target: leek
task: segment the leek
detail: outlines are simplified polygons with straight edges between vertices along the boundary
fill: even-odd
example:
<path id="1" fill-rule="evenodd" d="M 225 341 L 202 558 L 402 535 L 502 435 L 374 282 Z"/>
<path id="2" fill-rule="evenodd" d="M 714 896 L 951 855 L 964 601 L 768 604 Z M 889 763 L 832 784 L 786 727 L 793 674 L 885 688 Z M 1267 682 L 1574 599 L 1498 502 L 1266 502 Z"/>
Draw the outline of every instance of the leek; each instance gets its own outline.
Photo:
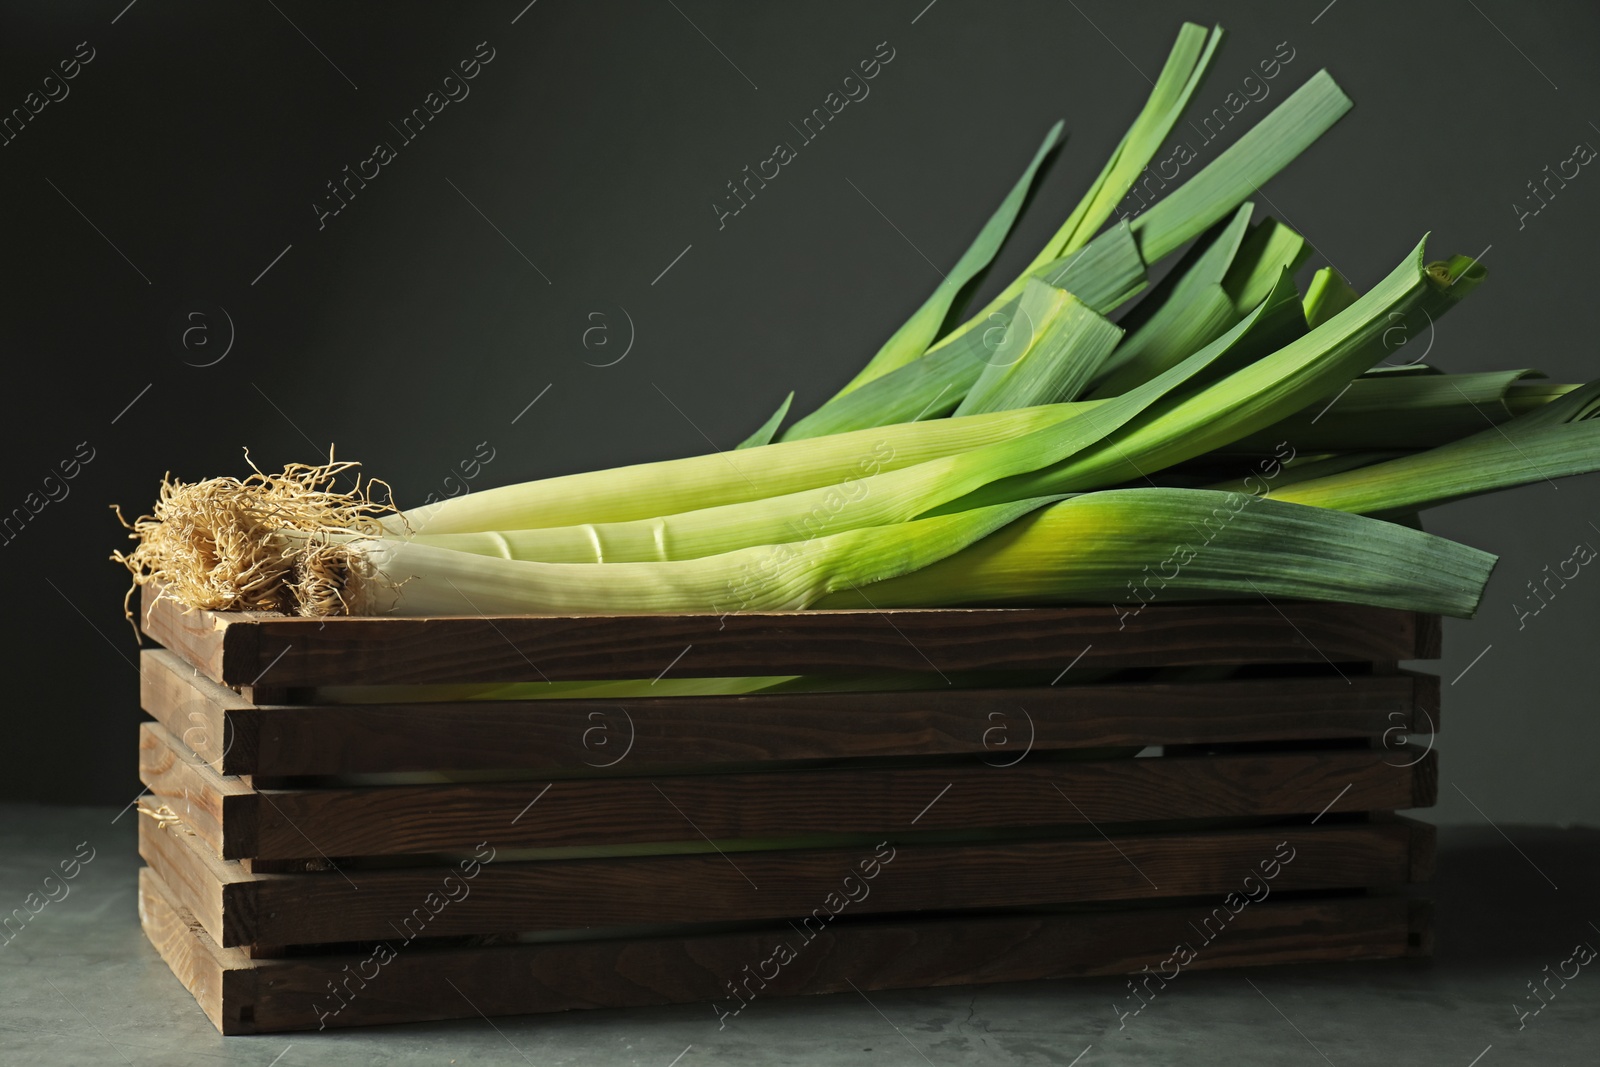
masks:
<path id="1" fill-rule="evenodd" d="M 293 592 L 301 614 L 468 614 L 620 612 L 711 612 L 800 610 L 829 593 L 882 580 L 928 566 L 1052 500 L 1046 497 L 899 524 L 849 530 L 786 546 L 760 545 L 701 558 L 662 563 L 556 564 L 489 557 L 393 538 L 352 535 L 287 535 L 285 540 L 300 551 Z"/>
<path id="2" fill-rule="evenodd" d="M 1395 524 L 1238 493 L 1157 488 L 1102 491 L 1075 497 L 1029 515 L 1004 530 L 928 568 L 874 585 L 869 591 L 846 590 L 820 600 L 820 608 L 898 607 L 1091 602 L 1125 613 L 1145 602 L 1263 596 L 1336 601 L 1471 616 L 1496 559 L 1491 554 Z"/>
<path id="3" fill-rule="evenodd" d="M 716 506 L 831 485 L 1008 440 L 1068 417 L 1078 409 L 1072 405 L 1060 405 L 920 423 L 897 424 L 816 439 L 575 474 L 483 490 L 412 509 L 385 522 L 393 536 L 552 527 L 581 523 L 646 519 L 695 507 Z"/>
<path id="4" fill-rule="evenodd" d="M 1309 481 L 1303 481 L 1274 492 L 1275 499 L 1347 511 L 1366 513 L 1408 512 L 1515 485 L 1591 472 L 1600 465 L 1600 382 L 1592 382 L 1532 412 L 1451 443 L 1416 454 Z"/>

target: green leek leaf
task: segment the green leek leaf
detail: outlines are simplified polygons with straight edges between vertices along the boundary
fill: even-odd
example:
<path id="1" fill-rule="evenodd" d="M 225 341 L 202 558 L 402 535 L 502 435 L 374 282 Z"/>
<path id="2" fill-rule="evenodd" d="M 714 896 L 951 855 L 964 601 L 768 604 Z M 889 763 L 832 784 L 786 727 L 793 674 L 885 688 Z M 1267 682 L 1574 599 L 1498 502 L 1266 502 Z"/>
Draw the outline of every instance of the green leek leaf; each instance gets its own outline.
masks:
<path id="1" fill-rule="evenodd" d="M 1198 174 L 1133 221 L 1133 228 L 1146 262 L 1151 264 L 1173 251 L 1227 214 L 1314 142 L 1347 112 L 1352 104 L 1325 69 L 1317 73 Z"/>
<path id="2" fill-rule="evenodd" d="M 1322 397 L 1308 407 L 1264 429 L 1225 446 L 1220 452 L 1249 454 L 1270 451 L 1274 442 L 1288 440 L 1300 451 L 1399 450 L 1429 448 L 1476 433 L 1488 426 L 1504 422 L 1520 413 L 1511 406 L 1514 386 L 1536 372 L 1525 370 L 1465 374 L 1403 374 L 1356 378 L 1333 395 Z M 1548 385 L 1536 394 L 1549 401 L 1576 386 Z"/>
<path id="3" fill-rule="evenodd" d="M 1028 267 L 983 309 L 942 340 L 947 342 L 988 324 L 992 313 L 1000 312 L 1020 296 L 1027 280 L 1048 264 L 1068 256 L 1088 244 L 1157 153 L 1202 80 L 1223 35 L 1220 27 L 1208 31 L 1195 24 L 1184 24 L 1143 109 L 1074 211 L 1035 257 Z M 1092 307 L 1095 302 L 1078 293 Z"/>
<path id="4" fill-rule="evenodd" d="M 792 390 L 771 417 L 756 431 L 738 445 L 736 449 L 743 449 L 770 444 L 790 408 L 795 395 Z"/>
<path id="5" fill-rule="evenodd" d="M 1516 485 L 1592 472 L 1600 467 L 1600 384 L 1597 380 L 1533 411 L 1449 444 L 1401 458 L 1318 479 L 1301 482 L 1273 492 L 1276 499 L 1365 514 L 1413 511 Z"/>
<path id="6" fill-rule="evenodd" d="M 1275 219 L 1267 218 L 1253 225 L 1245 237 L 1222 282 L 1238 313 L 1242 315 L 1268 297 L 1284 269 L 1294 274 L 1310 255 L 1310 248 L 1304 237 Z"/>
<path id="7" fill-rule="evenodd" d="M 1016 304 L 1015 299 L 991 315 L 984 329 L 960 334 L 919 359 L 832 400 L 792 425 L 782 436 L 785 442 L 922 419 L 936 419 L 955 411 L 1007 335 Z M 1038 267 L 1035 275 L 1055 287 L 1069 291 L 1091 309 L 1104 315 L 1145 284 L 1145 267 L 1126 223 L 1109 229 L 1087 247 Z"/>
<path id="8" fill-rule="evenodd" d="M 1168 398 L 1101 443 L 1063 462 L 994 484 L 952 507 L 973 506 L 993 501 L 1099 488 L 1148 477 L 1148 473 L 1198 456 L 1260 430 L 1332 392 L 1376 361 L 1385 350 L 1385 334 L 1397 315 L 1402 319 L 1420 312 L 1436 318 L 1473 290 L 1482 277 L 1481 267 L 1457 259 L 1424 267 L 1422 243 L 1382 282 L 1350 307 L 1310 332 L 1305 332 L 1303 309 L 1287 271 L 1266 306 L 1273 309 L 1276 327 L 1294 338 L 1216 382 Z"/>
<path id="9" fill-rule="evenodd" d="M 1107 358 L 1122 336 L 1122 329 L 1091 310 L 1074 295 L 1032 278 L 1025 289 L 1005 339 L 955 412 L 957 416 L 1073 400 Z"/>
<path id="10" fill-rule="evenodd" d="M 1091 397 L 1102 397 L 1120 394 L 1189 356 L 1238 321 L 1249 309 L 1236 313 L 1234 304 L 1222 284 L 1248 230 L 1253 206 L 1245 202 L 1226 224 L 1219 224 L 1210 240 L 1200 242 L 1173 270 L 1120 324 L 1129 332 L 1108 361 L 1104 373 L 1097 378 Z"/>
<path id="11" fill-rule="evenodd" d="M 1019 213 L 1041 163 L 1060 138 L 1064 123 L 1058 121 L 1050 130 L 1022 175 L 965 252 L 923 304 L 889 339 L 867 364 L 837 395 L 842 396 L 865 384 L 922 356 L 935 339 L 960 291 L 992 261 Z"/>
<path id="12" fill-rule="evenodd" d="M 1329 266 L 1319 269 L 1314 276 L 1305 296 L 1304 306 L 1308 324 L 1314 328 L 1352 304 L 1361 295 L 1333 268 Z"/>
<path id="13" fill-rule="evenodd" d="M 859 590 L 846 590 L 818 601 L 821 608 L 954 606 L 1101 603 L 1131 626 L 1144 604 L 1231 598 L 1290 598 L 1345 602 L 1469 617 L 1475 610 L 1496 558 L 1488 553 L 1390 523 L 1238 493 L 1188 489 L 1127 489 L 1079 495 L 1034 512 L 981 541 L 927 568 Z"/>

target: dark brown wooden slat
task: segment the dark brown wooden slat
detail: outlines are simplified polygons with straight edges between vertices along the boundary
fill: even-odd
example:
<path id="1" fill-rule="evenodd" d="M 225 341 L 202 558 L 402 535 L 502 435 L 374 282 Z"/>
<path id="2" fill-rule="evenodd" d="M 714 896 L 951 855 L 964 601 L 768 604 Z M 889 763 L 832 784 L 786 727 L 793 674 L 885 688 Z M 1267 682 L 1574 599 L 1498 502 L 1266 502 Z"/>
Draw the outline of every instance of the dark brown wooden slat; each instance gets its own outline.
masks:
<path id="1" fill-rule="evenodd" d="M 249 624 L 257 620 L 277 617 L 267 613 L 239 612 L 217 612 L 200 609 L 185 609 L 173 600 L 160 598 L 156 588 L 147 584 L 140 589 L 141 610 L 139 620 L 141 632 L 177 654 L 208 677 L 218 681 L 243 675 L 246 664 L 256 657 L 259 631 Z M 227 682 L 233 685 L 256 685 L 256 677 L 245 677 L 243 681 Z"/>
<path id="2" fill-rule="evenodd" d="M 1007 689 L 654 698 L 616 702 L 585 700 L 290 706 L 255 709 L 166 650 L 146 650 L 141 659 L 145 708 L 181 740 L 213 745 L 203 753 L 221 773 L 275 776 L 425 770 L 518 768 L 596 774 L 635 773 L 654 767 L 869 756 L 977 754 L 1000 767 L 1031 751 L 1107 746 L 1400 736 L 1399 731 L 1425 730 L 1438 719 L 1416 715 L 1417 706 L 1436 710 L 1438 679 L 1430 675 L 1351 676 L 1348 685 L 1331 685 L 1326 677 L 1288 677 L 1189 683 L 1140 683 Z"/>
<path id="3" fill-rule="evenodd" d="M 1410 673 L 1417 683 L 1415 694 L 1415 706 L 1421 713 L 1416 716 L 1416 725 L 1407 728 L 1413 731 L 1423 733 L 1434 732 L 1442 729 L 1441 685 L 1439 676 L 1425 673 Z M 1400 671 L 1401 676 L 1409 672 Z"/>
<path id="4" fill-rule="evenodd" d="M 192 836 L 145 821 L 141 825 L 140 852 L 222 945 L 318 943 L 385 938 L 412 915 L 431 936 L 495 933 L 507 930 L 579 928 L 627 923 L 785 918 L 823 909 L 871 849 L 839 849 L 484 864 L 463 898 L 441 905 L 450 868 L 422 867 L 300 874 L 244 874 L 236 862 L 215 860 Z M 1272 887 L 1283 891 L 1384 885 L 1405 882 L 1432 858 L 1431 827 L 1397 822 L 1382 824 L 1140 834 L 1023 843 L 901 846 L 861 901 L 846 905 L 853 915 L 958 908 L 1006 907 L 1228 893 L 1284 842 L 1295 851 L 1293 861 L 1282 866 Z M 189 905 L 185 887 L 192 887 L 201 906 Z"/>
<path id="5" fill-rule="evenodd" d="M 678 841 L 705 835 L 715 840 L 817 833 L 888 834 L 911 824 L 924 831 L 1120 823 L 1377 810 L 1422 806 L 1414 768 L 1395 767 L 1381 751 L 1329 752 L 1128 759 L 1062 764 L 1027 763 L 1008 768 L 888 768 L 496 784 L 268 792 L 253 805 L 254 822 L 234 839 L 226 856 L 305 857 L 311 841 L 328 856 L 366 856 L 460 850 L 490 837 L 507 848 Z"/>
<path id="6" fill-rule="evenodd" d="M 1437 803 L 1438 785 L 1438 764 L 1437 753 L 1430 750 L 1420 758 L 1413 756 L 1405 756 L 1391 764 L 1397 766 L 1409 766 L 1414 772 L 1412 780 L 1413 794 L 1409 807 L 1415 808 L 1430 807 Z"/>
<path id="7" fill-rule="evenodd" d="M 1425 660 L 1439 659 L 1442 655 L 1442 638 L 1443 628 L 1441 615 L 1419 615 L 1416 651 L 1410 658 Z"/>
<path id="8" fill-rule="evenodd" d="M 1281 963 L 1383 958 L 1417 954 L 1429 933 L 1427 913 L 1403 897 L 1362 897 L 1263 903 L 1246 906 L 1211 943 L 1197 946 L 1193 926 L 1208 910 L 1197 906 L 1092 914 L 1036 914 L 933 921 L 897 920 L 839 925 L 805 942 L 787 930 L 627 940 L 456 949 L 404 946 L 381 968 L 363 953 L 252 961 L 241 950 L 219 948 L 150 869 L 140 871 L 140 915 L 147 935 L 222 1033 L 261 1033 L 466 1017 L 595 1008 L 705 1002 L 712 1015 L 739 1007 L 727 988 L 763 966 L 782 942 L 795 954 L 763 988 L 752 983 L 757 999 L 841 991 L 961 985 L 1131 973 L 1148 966 L 1159 971 L 1178 943 L 1189 942 L 1198 954 L 1183 970 Z M 349 980 L 341 1001 L 328 992 Z"/>
<path id="9" fill-rule="evenodd" d="M 170 601 L 147 602 L 144 631 L 224 685 L 274 687 L 656 677 L 669 667 L 676 676 L 828 673 L 863 669 L 936 674 L 947 671 L 1062 668 L 1078 657 L 1083 668 L 1161 665 L 1386 661 L 1417 658 L 1436 652 L 1430 618 L 1413 613 L 1349 605 L 1296 603 L 1151 606 L 1137 626 L 1121 629 L 1116 611 L 1106 607 L 799 612 L 685 615 L 330 618 L 323 620 L 208 612 L 185 614 Z"/>
<path id="10" fill-rule="evenodd" d="M 195 997 L 204 1015 L 224 1034 L 253 1032 L 238 1025 L 240 1005 L 254 1002 L 256 983 L 250 961 L 240 949 L 219 949 L 190 911 L 180 905 L 171 891 L 150 868 L 140 868 L 138 911 L 143 932 L 181 983 Z"/>
<path id="11" fill-rule="evenodd" d="M 464 850 L 489 837 L 502 849 L 681 841 L 702 834 L 715 839 L 833 833 L 891 834 L 911 824 L 923 831 L 1122 823 L 1396 809 L 1431 802 L 1432 755 L 1411 767 L 1395 764 L 1387 752 L 1362 750 L 1185 756 L 1051 763 L 1035 761 L 1010 767 L 847 768 L 736 774 L 296 790 L 255 791 L 195 761 L 157 724 L 144 724 L 141 735 L 141 780 L 217 854 L 228 859 L 277 860 L 390 855 Z"/>
<path id="12" fill-rule="evenodd" d="M 1417 883 L 1431 881 L 1435 873 L 1437 828 L 1432 824 L 1400 815 L 1389 815 L 1382 818 L 1410 834 L 1410 868 L 1409 881 Z"/>
<path id="13" fill-rule="evenodd" d="M 165 806 L 216 853 L 243 856 L 252 853 L 260 797 L 236 778 L 221 776 L 180 743 L 159 723 L 141 723 L 139 735 L 139 777 L 157 804 Z"/>
<path id="14" fill-rule="evenodd" d="M 140 706 L 197 756 L 222 774 L 243 774 L 254 761 L 254 729 L 240 729 L 241 717 L 248 717 L 254 706 L 228 687 L 221 686 L 172 651 L 148 647 L 140 653 Z"/>
<path id="15" fill-rule="evenodd" d="M 225 943 L 221 933 L 225 924 L 250 925 L 243 913 L 256 899 L 249 880 L 256 877 L 243 871 L 237 862 L 229 863 L 217 858 L 214 851 L 196 842 L 194 834 L 180 823 L 159 825 L 147 818 L 140 818 L 139 849 L 141 856 L 160 877 L 174 899 L 220 943 Z M 225 941 L 230 946 L 249 943 L 250 939 Z"/>

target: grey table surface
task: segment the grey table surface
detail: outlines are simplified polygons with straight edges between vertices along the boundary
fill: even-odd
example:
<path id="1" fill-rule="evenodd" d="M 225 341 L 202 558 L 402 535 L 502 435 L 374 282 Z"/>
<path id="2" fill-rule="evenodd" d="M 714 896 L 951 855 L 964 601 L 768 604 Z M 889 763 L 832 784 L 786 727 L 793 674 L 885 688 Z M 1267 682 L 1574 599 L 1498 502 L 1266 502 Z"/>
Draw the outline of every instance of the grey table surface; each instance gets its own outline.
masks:
<path id="1" fill-rule="evenodd" d="M 1445 827 L 1435 882 L 1437 945 L 1433 959 L 1183 973 L 1138 1014 L 1120 1021 L 1113 1006 L 1128 995 L 1121 978 L 755 1001 L 723 1030 L 708 1004 L 278 1035 L 221 1038 L 142 935 L 136 916 L 135 814 L 130 810 L 5 805 L 0 810 L 0 915 L 19 907 L 63 861 L 93 854 L 74 879 L 0 947 L 0 1065 L 111 1064 L 233 1064 L 275 1067 L 327 1064 L 631 1064 L 689 1067 L 699 1064 L 1222 1064 L 1403 1064 L 1469 1067 L 1592 1065 L 1600 1058 L 1600 960 L 1562 982 L 1578 943 L 1600 947 L 1600 831 L 1590 829 Z"/>

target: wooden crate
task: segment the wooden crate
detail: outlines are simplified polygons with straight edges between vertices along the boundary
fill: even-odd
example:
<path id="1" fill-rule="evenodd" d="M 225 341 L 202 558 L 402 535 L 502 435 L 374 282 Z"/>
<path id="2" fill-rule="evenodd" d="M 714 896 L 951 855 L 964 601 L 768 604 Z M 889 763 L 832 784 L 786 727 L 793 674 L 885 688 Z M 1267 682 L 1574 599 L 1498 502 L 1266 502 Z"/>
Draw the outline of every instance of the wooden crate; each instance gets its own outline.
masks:
<path id="1" fill-rule="evenodd" d="M 163 647 L 142 653 L 142 728 L 141 917 L 149 938 L 224 1034 L 701 1000 L 730 1027 L 746 1003 L 778 995 L 1128 973 L 1164 984 L 1190 968 L 1413 955 L 1429 951 L 1429 906 L 1404 890 L 1431 875 L 1432 828 L 1392 813 L 1435 802 L 1436 761 L 1397 740 L 1437 728 L 1438 680 L 1395 665 L 1440 654 L 1437 617 L 1341 605 L 1152 606 L 1125 630 L 1109 608 L 861 611 L 742 615 L 329 619 L 182 611 L 165 602 L 146 605 L 142 628 Z M 915 690 L 597 700 L 318 702 L 312 688 L 675 676 L 912 672 L 926 682 Z M 642 854 L 592 856 L 594 846 Z"/>

